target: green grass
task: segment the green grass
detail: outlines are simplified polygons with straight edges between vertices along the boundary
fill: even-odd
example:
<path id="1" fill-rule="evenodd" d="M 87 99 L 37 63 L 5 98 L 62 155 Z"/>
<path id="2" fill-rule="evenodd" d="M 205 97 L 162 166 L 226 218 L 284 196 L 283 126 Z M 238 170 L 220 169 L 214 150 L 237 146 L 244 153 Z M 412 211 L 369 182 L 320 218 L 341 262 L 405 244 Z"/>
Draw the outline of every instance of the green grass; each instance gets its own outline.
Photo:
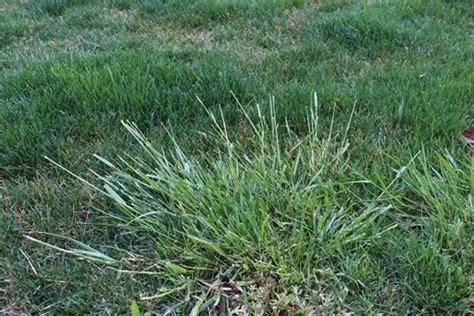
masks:
<path id="1" fill-rule="evenodd" d="M 268 314 L 307 312 L 459 313 L 472 311 L 474 181 L 472 152 L 456 140 L 460 129 L 473 124 L 474 74 L 472 31 L 473 12 L 469 1 L 266 1 L 202 0 L 184 1 L 112 0 L 45 0 L 31 1 L 5 0 L 0 6 L 0 306 L 2 311 L 46 313 L 129 312 L 133 300 L 143 312 L 225 312 L 235 310 Z M 65 172 L 45 156 L 97 187 L 99 191 Z M 92 155 L 102 156 L 114 165 L 112 169 Z M 312 93 L 318 93 L 317 113 Z"/>

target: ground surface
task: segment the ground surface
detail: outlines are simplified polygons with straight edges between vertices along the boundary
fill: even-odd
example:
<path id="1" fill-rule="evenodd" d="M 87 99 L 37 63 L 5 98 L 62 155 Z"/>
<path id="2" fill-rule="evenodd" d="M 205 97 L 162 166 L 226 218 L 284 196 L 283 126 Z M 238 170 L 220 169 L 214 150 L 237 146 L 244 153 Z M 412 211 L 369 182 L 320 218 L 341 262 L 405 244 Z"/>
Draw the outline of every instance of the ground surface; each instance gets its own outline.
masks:
<path id="1" fill-rule="evenodd" d="M 2 0 L 0 6 L 0 304 L 2 310 L 37 312 L 125 312 L 135 299 L 142 311 L 224 310 L 236 309 L 265 312 L 299 311 L 458 312 L 472 310 L 473 214 L 473 192 L 472 155 L 457 139 L 459 132 L 474 121 L 473 9 L 471 1 L 324 1 L 195 0 L 191 1 L 111 0 L 98 1 L 60 0 Z M 352 196 L 337 185 L 341 175 L 328 175 L 328 193 L 321 208 L 348 209 L 348 219 L 371 201 L 391 209 L 367 228 L 367 241 L 344 247 L 344 236 L 334 244 L 316 240 L 298 255 L 285 243 L 289 240 L 306 241 L 313 235 L 278 218 L 265 238 L 273 241 L 257 256 L 249 233 L 246 250 L 236 255 L 226 248 L 208 248 L 211 241 L 230 248 L 228 240 L 217 241 L 204 228 L 200 237 L 208 239 L 207 248 L 182 241 L 183 249 L 195 251 L 210 260 L 174 259 L 171 252 L 161 255 L 159 232 L 122 229 L 103 212 L 114 212 L 115 206 L 109 200 L 46 161 L 44 154 L 76 173 L 95 181 L 89 169 L 104 170 L 92 155 L 96 153 L 112 161 L 125 153 L 140 157 L 142 150 L 119 122 L 123 119 L 135 122 L 152 143 L 165 148 L 172 146 L 161 122 L 167 122 L 181 145 L 194 156 L 202 148 L 213 151 L 197 131 L 207 131 L 212 121 L 196 97 L 213 112 L 220 107 L 235 137 L 248 133 L 235 98 L 247 109 L 254 109 L 257 102 L 268 108 L 268 94 L 274 95 L 278 122 L 285 123 L 285 116 L 296 133 L 307 133 L 306 117 L 314 92 L 318 92 L 321 137 L 328 137 L 331 123 L 338 142 L 349 120 L 347 170 L 357 170 L 358 179 L 369 179 L 376 189 L 356 188 Z M 86 261 L 28 240 L 27 235 L 69 249 L 70 241 L 38 232 L 49 232 L 80 240 L 105 253 L 120 256 L 124 267 L 163 261 L 213 268 L 212 260 L 219 260 L 222 271 L 186 272 L 179 267 L 161 275 L 139 275 L 116 272 L 105 265 Z M 152 296 L 166 288 L 177 290 L 148 301 L 139 299 L 144 296 Z M 406 164 L 412 164 L 406 177 L 396 175 Z M 287 201 L 287 207 L 295 207 L 291 223 L 298 220 L 298 208 Z"/>

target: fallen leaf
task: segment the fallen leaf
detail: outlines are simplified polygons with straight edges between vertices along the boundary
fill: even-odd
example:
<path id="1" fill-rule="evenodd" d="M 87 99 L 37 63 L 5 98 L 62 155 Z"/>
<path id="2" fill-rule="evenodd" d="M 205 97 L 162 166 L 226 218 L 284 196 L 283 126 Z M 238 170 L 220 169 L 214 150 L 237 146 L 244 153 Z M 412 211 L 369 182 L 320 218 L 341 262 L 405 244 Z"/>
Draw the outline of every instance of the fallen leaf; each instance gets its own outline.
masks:
<path id="1" fill-rule="evenodd" d="M 470 127 L 461 132 L 460 136 L 461 142 L 462 140 L 465 144 L 470 145 L 474 144 L 474 126 Z"/>

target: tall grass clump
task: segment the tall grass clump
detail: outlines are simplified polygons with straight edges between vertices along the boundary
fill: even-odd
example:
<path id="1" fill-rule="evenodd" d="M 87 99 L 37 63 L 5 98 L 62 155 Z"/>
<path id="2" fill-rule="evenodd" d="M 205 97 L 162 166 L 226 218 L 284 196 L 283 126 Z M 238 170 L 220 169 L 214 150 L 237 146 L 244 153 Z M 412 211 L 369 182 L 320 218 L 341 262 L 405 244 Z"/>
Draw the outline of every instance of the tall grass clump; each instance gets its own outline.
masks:
<path id="1" fill-rule="evenodd" d="M 401 217 L 398 222 L 400 229 L 386 240 L 391 240 L 384 250 L 387 260 L 385 264 L 390 279 L 397 283 L 401 298 L 405 299 L 413 310 L 435 313 L 461 313 L 472 307 L 472 281 L 470 281 L 473 271 L 474 204 L 473 200 L 474 186 L 474 160 L 466 155 L 454 154 L 447 151 L 438 153 L 429 159 L 425 152 L 421 151 L 419 156 L 406 170 L 401 178 L 398 189 L 394 190 L 392 203 L 397 211 L 393 214 Z"/>
<path id="2" fill-rule="evenodd" d="M 255 113 L 243 111 L 249 131 L 245 137 L 234 137 L 223 117 L 209 112 L 213 125 L 203 135 L 214 150 L 190 156 L 175 141 L 172 149 L 166 150 L 154 147 L 133 123 L 125 122 L 124 126 L 146 152 L 146 157 L 124 156 L 114 163 L 99 157 L 110 169 L 110 174 L 99 176 L 104 188 L 94 187 L 112 199 L 115 207 L 108 214 L 115 223 L 138 234 L 147 234 L 153 252 L 152 267 L 167 286 L 151 297 L 157 299 L 172 298 L 179 302 L 190 302 L 202 304 L 201 308 L 222 304 L 257 309 L 271 306 L 283 310 L 331 307 L 342 303 L 346 294 L 337 277 L 332 262 L 351 255 L 370 245 L 385 229 L 379 219 L 391 207 L 374 200 L 366 203 L 353 197 L 366 181 L 360 181 L 348 165 L 349 158 L 347 132 L 336 139 L 331 131 L 325 140 L 318 136 L 317 99 L 308 116 L 306 135 L 296 135 L 287 123 L 281 126 L 277 123 L 274 102 L 271 98 L 268 112 L 257 106 Z"/>

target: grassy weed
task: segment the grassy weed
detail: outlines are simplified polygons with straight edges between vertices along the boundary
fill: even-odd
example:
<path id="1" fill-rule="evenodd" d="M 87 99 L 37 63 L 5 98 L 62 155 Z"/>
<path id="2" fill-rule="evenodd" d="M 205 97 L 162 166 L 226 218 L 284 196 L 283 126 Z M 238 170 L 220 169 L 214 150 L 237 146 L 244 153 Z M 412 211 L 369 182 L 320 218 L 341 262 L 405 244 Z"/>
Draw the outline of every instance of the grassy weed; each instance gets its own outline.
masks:
<path id="1" fill-rule="evenodd" d="M 307 121 L 307 134 L 299 136 L 287 126 L 278 126 L 274 104 L 271 99 L 269 115 L 265 115 L 257 105 L 260 120 L 256 122 L 243 110 L 252 134 L 232 140 L 225 122 L 210 112 L 213 127 L 205 132 L 206 140 L 216 149 L 211 153 L 201 151 L 197 157 L 186 154 L 170 133 L 174 146 L 167 150 L 152 146 L 135 124 L 125 123 L 126 128 L 145 151 L 145 157 L 120 157 L 116 163 L 98 157 L 110 170 L 108 174 L 100 177 L 103 187 L 89 185 L 114 201 L 115 207 L 107 214 L 116 225 L 135 234 L 147 234 L 151 240 L 147 243 L 130 244 L 128 249 L 140 249 L 132 257 L 143 258 L 139 271 L 133 264 L 128 268 L 138 274 L 156 274 L 164 284 L 173 284 L 171 288 L 161 288 L 158 294 L 143 294 L 141 299 L 146 301 L 152 299 L 169 306 L 165 310 L 185 310 L 193 308 L 212 313 L 217 306 L 249 312 L 321 312 L 347 308 L 361 299 L 359 289 L 373 296 L 382 275 L 392 275 L 382 264 L 386 259 L 399 274 L 393 281 L 400 294 L 387 293 L 393 301 L 410 298 L 410 308 L 414 310 L 445 311 L 463 310 L 468 302 L 464 300 L 469 291 L 465 265 L 473 254 L 464 252 L 455 254 L 442 249 L 469 249 L 469 242 L 472 238 L 472 201 L 469 197 L 465 169 L 457 165 L 449 155 L 439 157 L 440 170 L 427 170 L 426 158 L 413 159 L 399 169 L 390 182 L 382 186 L 364 177 L 351 167 L 346 133 L 339 142 L 319 136 L 317 107 L 312 109 Z M 114 270 L 121 261 L 80 243 L 80 248 L 66 252 L 100 263 L 106 258 Z M 405 225 L 423 225 L 426 240 L 405 229 Z M 367 186 L 372 187 L 373 198 L 365 200 L 359 195 Z M 389 243 L 388 253 L 377 254 L 374 250 L 381 243 Z M 142 255 L 143 251 L 156 253 L 151 263 Z M 451 226 L 457 227 L 457 233 L 453 234 Z M 432 194 L 440 194 L 445 198 L 439 199 Z"/>

